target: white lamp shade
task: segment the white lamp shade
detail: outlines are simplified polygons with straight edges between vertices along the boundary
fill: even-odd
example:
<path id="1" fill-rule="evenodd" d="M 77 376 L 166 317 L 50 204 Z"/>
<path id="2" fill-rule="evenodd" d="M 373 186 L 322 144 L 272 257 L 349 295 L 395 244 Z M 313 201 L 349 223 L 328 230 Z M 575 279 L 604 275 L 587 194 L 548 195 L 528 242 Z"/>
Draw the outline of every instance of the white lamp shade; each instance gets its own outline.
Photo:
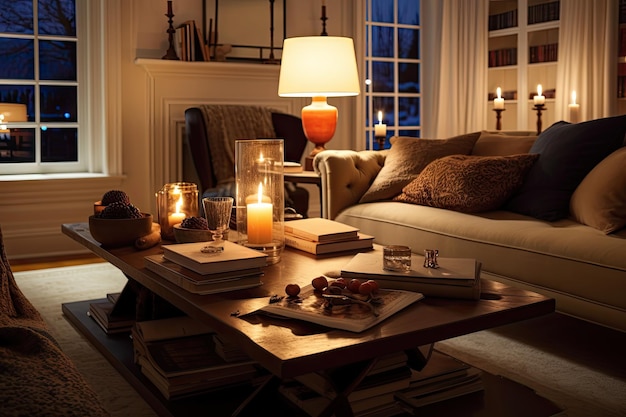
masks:
<path id="1" fill-rule="evenodd" d="M 308 97 L 323 96 L 330 97 L 355 96 L 360 93 L 359 80 L 353 39 L 345 37 L 315 36 L 311 37 L 297 37 L 285 39 L 282 53 L 278 95 L 282 97 Z"/>
<path id="2" fill-rule="evenodd" d="M 3 115 L 5 117 L 0 117 L 0 121 L 2 118 L 4 123 L 11 122 L 27 122 L 27 107 L 25 104 L 13 103 L 0 103 L 0 115 Z"/>

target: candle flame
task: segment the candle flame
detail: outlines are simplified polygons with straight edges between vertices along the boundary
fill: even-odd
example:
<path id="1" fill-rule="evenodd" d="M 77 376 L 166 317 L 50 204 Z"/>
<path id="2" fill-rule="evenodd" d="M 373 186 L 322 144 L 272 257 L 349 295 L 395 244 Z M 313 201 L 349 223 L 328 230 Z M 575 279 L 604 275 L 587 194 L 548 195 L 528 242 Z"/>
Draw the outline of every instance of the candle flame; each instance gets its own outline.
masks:
<path id="1" fill-rule="evenodd" d="M 571 104 L 576 104 L 576 91 L 574 90 L 572 90 L 571 97 L 571 102 L 572 100 Z"/>
<path id="2" fill-rule="evenodd" d="M 262 153 L 260 153 L 259 162 L 262 162 L 260 163 L 264 162 L 264 158 Z"/>
<path id="3" fill-rule="evenodd" d="M 378 120 L 379 124 L 382 124 L 383 115 L 382 111 L 378 111 Z"/>
<path id="4" fill-rule="evenodd" d="M 258 203 L 262 203 L 262 183 L 259 183 L 258 190 Z"/>
<path id="5" fill-rule="evenodd" d="M 176 209 L 176 213 L 181 213 L 181 208 L 183 204 L 183 199 L 181 194 L 178 200 L 175 204 Z"/>
<path id="6" fill-rule="evenodd" d="M 501 97 L 501 88 L 499 87 L 498 86 L 496 91 L 497 93 L 497 98 L 500 99 Z"/>
<path id="7" fill-rule="evenodd" d="M 537 94 L 538 96 L 542 96 L 542 86 L 543 85 L 539 84 L 537 86 Z"/>

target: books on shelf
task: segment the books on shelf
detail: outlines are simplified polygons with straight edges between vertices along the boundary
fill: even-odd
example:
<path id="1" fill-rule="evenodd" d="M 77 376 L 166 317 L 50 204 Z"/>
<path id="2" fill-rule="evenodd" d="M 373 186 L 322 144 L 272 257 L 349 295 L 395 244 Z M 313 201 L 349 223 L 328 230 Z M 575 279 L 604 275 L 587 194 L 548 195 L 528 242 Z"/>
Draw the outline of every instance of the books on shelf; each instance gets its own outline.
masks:
<path id="1" fill-rule="evenodd" d="M 258 311 L 275 315 L 302 320 L 334 328 L 356 332 L 360 332 L 370 328 L 386 319 L 410 305 L 422 299 L 423 295 L 417 292 L 393 290 L 381 290 L 376 295 L 375 299 L 376 303 L 345 300 L 346 304 L 330 309 L 326 307 L 327 300 L 315 292 L 310 284 L 301 289 L 297 303 L 288 297 L 276 302 L 265 305 Z M 346 296 L 363 301 L 368 300 L 366 296 L 362 296 L 350 293 L 346 290 Z"/>
<path id="2" fill-rule="evenodd" d="M 472 299 L 480 299 L 480 277 L 481 263 L 474 259 L 468 258 L 438 258 L 439 269 L 423 268 L 423 257 L 413 254 L 411 262 L 413 267 L 407 272 L 390 271 L 383 269 L 382 254 L 358 253 L 341 269 L 341 276 L 345 278 L 375 279 L 381 288 L 393 289 L 419 292 L 426 296 Z"/>
<path id="3" fill-rule="evenodd" d="M 199 28 L 194 20 L 189 20 L 184 22 L 176 28 L 175 37 L 175 48 L 177 55 L 181 61 L 209 61 L 210 59 L 208 46 L 203 36 L 200 28 Z"/>
<path id="4" fill-rule="evenodd" d="M 174 399 L 232 385 L 248 383 L 253 380 L 257 372 L 256 363 L 248 358 L 234 362 L 227 362 L 215 352 L 214 336 L 211 329 L 186 317 L 177 317 L 168 319 L 139 322 L 133 327 L 132 332 L 135 363 L 139 365 L 143 374 L 152 382 L 167 399 Z"/>
<path id="5" fill-rule="evenodd" d="M 348 225 L 324 218 L 306 218 L 304 219 L 295 220 L 285 223 L 284 231 L 286 235 L 290 235 L 316 242 L 326 242 L 358 239 L 358 235 L 359 229 Z"/>
<path id="6" fill-rule="evenodd" d="M 177 263 L 165 259 L 163 255 L 151 255 L 144 258 L 145 267 L 178 286 L 192 293 L 204 295 L 249 288 L 262 285 L 261 277 L 263 276 L 263 271 L 260 267 L 229 271 L 210 274 L 199 274 Z"/>
<path id="7" fill-rule="evenodd" d="M 262 252 L 228 241 L 223 241 L 224 251 L 219 253 L 205 253 L 201 252 L 201 248 L 207 245 L 207 242 L 200 242 L 165 245 L 162 246 L 164 259 L 176 263 L 199 274 L 213 274 L 253 268 L 261 268 L 266 266 L 266 259 L 267 255 Z"/>
<path id="8" fill-rule="evenodd" d="M 101 301 L 90 303 L 87 314 L 104 330 L 106 334 L 112 334 L 129 332 L 134 324 L 136 319 L 135 314 L 129 312 L 129 313 L 114 314 L 115 301 L 117 294 L 107 294 L 107 299 Z"/>
<path id="9" fill-rule="evenodd" d="M 324 242 L 316 242 L 287 233 L 285 233 L 285 245 L 316 255 L 328 254 L 338 252 L 373 249 L 373 244 L 374 236 L 367 235 L 359 232 L 356 239 Z"/>
<path id="10" fill-rule="evenodd" d="M 298 162 L 284 161 L 283 166 L 284 173 L 298 173 L 303 172 L 303 168 L 301 163 Z"/>

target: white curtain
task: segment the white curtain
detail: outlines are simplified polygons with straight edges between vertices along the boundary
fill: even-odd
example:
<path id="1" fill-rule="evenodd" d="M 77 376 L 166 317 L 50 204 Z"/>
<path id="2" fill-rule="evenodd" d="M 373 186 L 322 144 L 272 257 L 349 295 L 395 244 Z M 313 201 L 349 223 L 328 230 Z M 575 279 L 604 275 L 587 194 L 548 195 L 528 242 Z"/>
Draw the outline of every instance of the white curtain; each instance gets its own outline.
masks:
<path id="1" fill-rule="evenodd" d="M 555 108 L 558 119 L 569 120 L 568 105 L 571 100 L 571 90 L 576 91 L 577 101 L 580 105 L 580 121 L 603 117 L 616 114 L 617 70 L 617 33 L 618 0 L 561 0 L 559 42 L 559 61 L 557 69 L 557 78 Z"/>
<path id="2" fill-rule="evenodd" d="M 487 23 L 488 13 L 488 0 L 422 0 L 422 60 L 423 64 L 422 87 L 422 138 L 446 138 L 455 135 L 484 129 L 487 122 L 487 73 L 486 69 L 488 29 Z"/>

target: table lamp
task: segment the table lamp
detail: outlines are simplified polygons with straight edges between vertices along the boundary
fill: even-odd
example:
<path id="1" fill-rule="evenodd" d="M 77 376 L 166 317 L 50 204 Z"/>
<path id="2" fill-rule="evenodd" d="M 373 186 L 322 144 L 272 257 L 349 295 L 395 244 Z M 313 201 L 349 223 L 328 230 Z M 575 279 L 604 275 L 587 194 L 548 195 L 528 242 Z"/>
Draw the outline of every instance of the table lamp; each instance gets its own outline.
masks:
<path id="1" fill-rule="evenodd" d="M 338 113 L 337 108 L 327 103 L 327 97 L 355 96 L 360 93 L 359 80 L 353 39 L 345 37 L 314 36 L 310 37 L 297 37 L 285 39 L 283 46 L 278 92 L 280 97 L 312 97 L 311 104 L 303 108 L 301 115 L 304 132 L 308 140 L 316 146 L 305 161 L 305 170 L 312 170 L 312 162 L 315 155 L 325 149 L 324 145 L 332 139 L 336 128 Z"/>

